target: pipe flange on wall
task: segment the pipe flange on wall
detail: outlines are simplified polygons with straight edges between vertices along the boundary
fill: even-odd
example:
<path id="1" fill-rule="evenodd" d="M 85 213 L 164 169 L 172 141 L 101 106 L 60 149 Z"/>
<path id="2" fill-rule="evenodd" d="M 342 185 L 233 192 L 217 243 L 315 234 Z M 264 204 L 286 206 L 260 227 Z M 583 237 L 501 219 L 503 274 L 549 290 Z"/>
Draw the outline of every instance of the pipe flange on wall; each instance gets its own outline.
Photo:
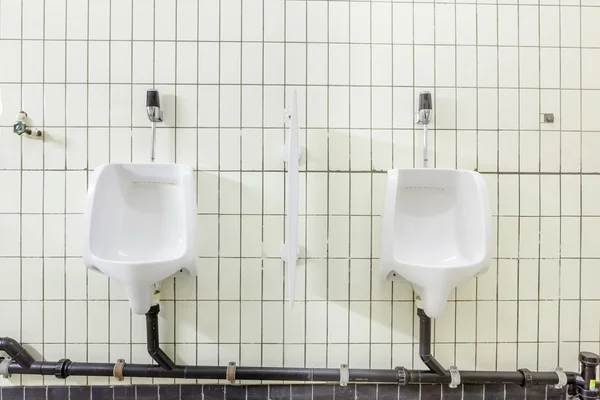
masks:
<path id="1" fill-rule="evenodd" d="M 451 381 L 449 385 L 450 388 L 457 388 L 461 383 L 461 379 L 460 374 L 456 366 L 451 366 L 448 371 L 449 371 L 450 375 Z"/>
<path id="2" fill-rule="evenodd" d="M 7 379 L 11 377 L 11 375 L 8 370 L 9 365 L 11 364 L 13 360 L 9 357 L 5 358 L 3 358 L 0 362 L 0 375 L 5 378 Z"/>

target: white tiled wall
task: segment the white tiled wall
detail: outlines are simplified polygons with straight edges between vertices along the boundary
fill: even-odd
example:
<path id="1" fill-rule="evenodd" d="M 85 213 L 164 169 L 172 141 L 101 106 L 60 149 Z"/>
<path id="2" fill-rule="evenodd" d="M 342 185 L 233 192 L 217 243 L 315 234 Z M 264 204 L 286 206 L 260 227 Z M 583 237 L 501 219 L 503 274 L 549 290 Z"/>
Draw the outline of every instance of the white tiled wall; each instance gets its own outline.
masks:
<path id="1" fill-rule="evenodd" d="M 148 161 L 151 134 L 144 107 L 146 89 L 154 85 L 161 92 L 165 121 L 158 130 L 157 161 L 190 164 L 197 170 L 199 223 L 198 280 L 168 280 L 163 287 L 162 342 L 179 363 L 335 367 L 344 362 L 363 368 L 421 367 L 415 352 L 417 330 L 412 292 L 408 284 L 380 282 L 377 277 L 380 216 L 386 169 L 421 166 L 422 136 L 411 120 L 419 91 L 433 91 L 435 120 L 431 128 L 432 165 L 438 168 L 476 169 L 485 175 L 496 225 L 497 257 L 489 273 L 455 290 L 443 317 L 435 322 L 435 354 L 444 365 L 457 364 L 461 369 L 576 368 L 578 350 L 599 350 L 600 215 L 600 3 L 596 0 L 325 1 L 319 0 L 0 0 L 0 85 L 3 114 L 0 119 L 0 271 L 0 335 L 14 337 L 48 359 L 70 358 L 74 360 L 147 362 L 143 317 L 131 315 L 122 287 L 99 274 L 87 272 L 82 263 L 82 216 L 88 173 L 100 163 Z M 284 135 L 283 110 L 295 88 L 299 94 L 304 157 L 301 164 L 301 238 L 305 253 L 298 271 L 297 303 L 292 311 L 285 301 L 284 269 L 278 253 L 284 235 L 284 165 L 280 158 Z M 22 109 L 47 133 L 44 142 L 22 138 L 10 132 L 15 114 Z M 540 124 L 540 113 L 555 113 L 555 124 Z M 106 378 L 78 378 L 74 382 L 107 383 Z M 24 383 L 42 383 L 42 377 L 22 377 Z"/>

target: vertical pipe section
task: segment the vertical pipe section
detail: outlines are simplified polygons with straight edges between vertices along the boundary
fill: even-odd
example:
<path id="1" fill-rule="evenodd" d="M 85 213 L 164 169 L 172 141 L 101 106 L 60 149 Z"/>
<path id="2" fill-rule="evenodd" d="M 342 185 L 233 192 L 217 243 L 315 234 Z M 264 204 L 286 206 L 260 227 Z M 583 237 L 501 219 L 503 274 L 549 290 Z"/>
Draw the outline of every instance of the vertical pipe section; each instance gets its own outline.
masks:
<path id="1" fill-rule="evenodd" d="M 151 162 L 155 162 L 155 157 L 156 137 L 156 122 L 152 122 L 152 133 L 151 152 Z"/>
<path id="2" fill-rule="evenodd" d="M 428 167 L 428 125 L 424 123 L 423 128 L 423 141 L 424 139 L 423 148 L 423 167 L 426 168 Z"/>
<path id="3" fill-rule="evenodd" d="M 600 356 L 591 352 L 580 352 L 579 357 L 581 368 L 581 374 L 583 386 L 578 386 L 577 391 L 578 396 L 580 399 L 591 400 L 596 400 L 600 398 L 600 393 L 596 385 L 596 372 L 597 368 L 600 363 Z"/>
<path id="4" fill-rule="evenodd" d="M 147 340 L 147 349 L 149 354 L 158 365 L 164 369 L 170 371 L 175 368 L 175 364 L 161 348 L 160 350 L 158 324 L 158 314 L 160 310 L 159 305 L 157 304 L 152 306 L 146 314 Z"/>
<path id="5" fill-rule="evenodd" d="M 422 309 L 418 309 L 417 314 L 420 320 L 420 333 L 419 354 L 421 359 L 428 368 L 433 372 L 441 376 L 449 376 L 449 372 L 443 368 L 439 362 L 434 357 L 431 353 L 431 320 Z"/>

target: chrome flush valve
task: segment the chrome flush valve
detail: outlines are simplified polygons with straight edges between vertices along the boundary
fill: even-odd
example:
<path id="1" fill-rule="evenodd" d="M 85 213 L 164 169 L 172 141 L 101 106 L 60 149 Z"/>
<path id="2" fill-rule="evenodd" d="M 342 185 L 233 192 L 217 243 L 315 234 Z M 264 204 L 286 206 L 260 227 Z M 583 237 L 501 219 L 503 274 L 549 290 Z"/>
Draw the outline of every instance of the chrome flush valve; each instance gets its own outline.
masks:
<path id="1" fill-rule="evenodd" d="M 420 124 L 427 125 L 430 123 L 432 111 L 432 98 L 430 92 L 421 92 L 419 96 L 419 111 L 416 117 L 416 122 Z"/>
<path id="2" fill-rule="evenodd" d="M 158 91 L 154 89 L 149 89 L 147 92 L 146 101 L 146 105 L 147 115 L 150 121 L 154 123 L 158 122 L 162 122 L 163 118 L 163 113 L 160 107 L 160 99 Z"/>

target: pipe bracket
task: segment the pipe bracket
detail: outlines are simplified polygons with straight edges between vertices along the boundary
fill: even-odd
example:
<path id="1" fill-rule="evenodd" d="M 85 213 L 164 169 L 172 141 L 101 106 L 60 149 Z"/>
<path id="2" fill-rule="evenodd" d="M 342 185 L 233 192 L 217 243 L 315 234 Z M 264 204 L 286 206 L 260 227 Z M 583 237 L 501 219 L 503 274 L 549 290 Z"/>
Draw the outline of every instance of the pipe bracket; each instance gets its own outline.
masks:
<path id="1" fill-rule="evenodd" d="M 349 368 L 347 364 L 341 364 L 340 369 L 340 386 L 347 386 L 349 382 Z"/>
<path id="2" fill-rule="evenodd" d="M 529 386 L 533 384 L 533 375 L 529 369 L 523 368 L 524 369 L 519 369 L 518 372 L 519 372 L 523 375 L 524 379 L 522 384 L 520 385 L 523 387 Z"/>
<path id="3" fill-rule="evenodd" d="M 229 362 L 228 365 L 226 373 L 226 378 L 231 384 L 235 383 L 236 377 L 236 363 L 234 362 Z"/>
<path id="4" fill-rule="evenodd" d="M 451 382 L 449 383 L 449 387 L 454 389 L 458 387 L 461 383 L 461 379 L 460 374 L 456 366 L 451 366 L 448 370 L 450 374 Z"/>
<path id="5" fill-rule="evenodd" d="M 567 376 L 562 367 L 556 367 L 555 371 L 558 377 L 558 382 L 554 387 L 557 389 L 561 389 L 565 386 L 567 385 L 567 380 L 568 382 Z"/>
<path id="6" fill-rule="evenodd" d="M 60 359 L 57 363 L 54 369 L 54 376 L 57 378 L 62 379 L 66 379 L 68 376 L 67 371 L 67 367 L 71 362 L 71 360 L 64 358 L 66 359 Z"/>
<path id="7" fill-rule="evenodd" d="M 126 364 L 124 359 L 118 359 L 113 368 L 113 377 L 115 378 L 119 381 L 123 381 L 124 377 L 123 372 L 125 364 Z"/>
<path id="8" fill-rule="evenodd" d="M 8 357 L 7 358 L 3 358 L 0 362 L 0 374 L 2 377 L 7 379 L 11 377 L 11 375 L 8 371 L 8 366 L 12 363 L 12 359 Z"/>

